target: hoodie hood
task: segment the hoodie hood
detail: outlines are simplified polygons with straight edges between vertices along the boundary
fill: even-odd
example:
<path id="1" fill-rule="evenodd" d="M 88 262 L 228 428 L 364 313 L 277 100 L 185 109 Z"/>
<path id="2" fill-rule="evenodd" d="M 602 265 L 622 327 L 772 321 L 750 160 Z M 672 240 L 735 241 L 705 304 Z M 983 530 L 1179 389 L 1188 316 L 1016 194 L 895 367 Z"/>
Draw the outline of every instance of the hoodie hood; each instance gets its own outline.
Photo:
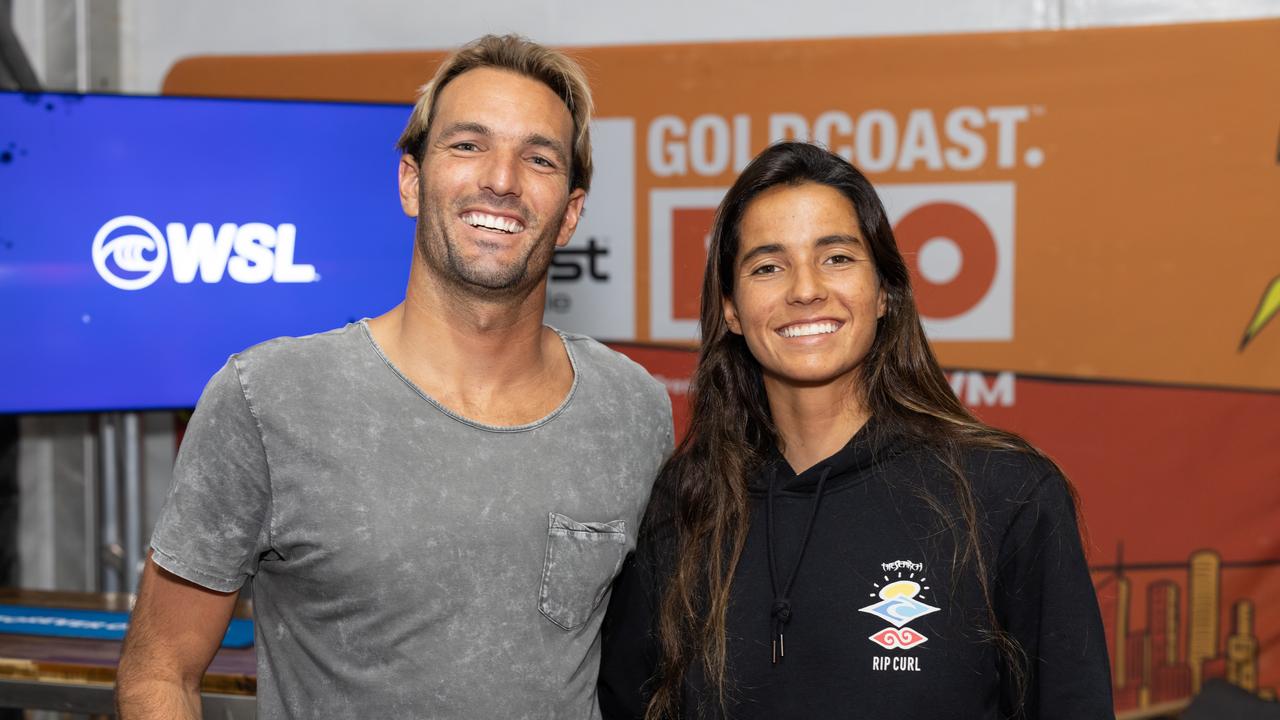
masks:
<path id="1" fill-rule="evenodd" d="M 910 445 L 903 436 L 891 432 L 872 416 L 840 450 L 799 474 L 795 472 L 777 447 L 773 448 L 767 460 L 748 480 L 748 489 L 753 496 L 767 494 L 772 479 L 774 492 L 785 494 L 814 494 L 824 473 L 828 477 L 823 485 L 823 494 L 864 481 L 875 466 L 906 450 Z"/>

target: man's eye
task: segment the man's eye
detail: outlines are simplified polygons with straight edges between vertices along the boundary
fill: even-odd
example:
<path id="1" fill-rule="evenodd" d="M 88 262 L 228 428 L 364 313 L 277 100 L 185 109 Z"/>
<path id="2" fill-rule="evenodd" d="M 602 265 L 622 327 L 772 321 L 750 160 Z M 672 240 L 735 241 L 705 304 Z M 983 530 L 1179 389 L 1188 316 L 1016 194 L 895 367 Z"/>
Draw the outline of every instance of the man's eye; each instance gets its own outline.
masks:
<path id="1" fill-rule="evenodd" d="M 549 160 L 544 157 L 540 156 L 533 156 L 530 161 L 537 165 L 548 168 L 555 168 L 555 164 Z"/>
<path id="2" fill-rule="evenodd" d="M 454 149 L 469 152 L 476 151 L 480 148 L 474 143 L 470 142 L 461 142 L 453 145 Z"/>

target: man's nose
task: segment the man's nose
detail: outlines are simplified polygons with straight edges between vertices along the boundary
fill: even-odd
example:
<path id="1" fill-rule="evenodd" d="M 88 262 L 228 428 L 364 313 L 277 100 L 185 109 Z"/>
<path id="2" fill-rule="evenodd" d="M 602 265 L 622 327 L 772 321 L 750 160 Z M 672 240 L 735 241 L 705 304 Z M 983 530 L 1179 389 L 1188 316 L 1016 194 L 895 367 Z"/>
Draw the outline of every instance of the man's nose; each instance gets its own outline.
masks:
<path id="1" fill-rule="evenodd" d="M 498 195 L 520 195 L 520 182 L 519 163 L 520 159 L 517 153 L 500 150 L 493 150 L 486 159 L 480 180 L 480 186 Z"/>

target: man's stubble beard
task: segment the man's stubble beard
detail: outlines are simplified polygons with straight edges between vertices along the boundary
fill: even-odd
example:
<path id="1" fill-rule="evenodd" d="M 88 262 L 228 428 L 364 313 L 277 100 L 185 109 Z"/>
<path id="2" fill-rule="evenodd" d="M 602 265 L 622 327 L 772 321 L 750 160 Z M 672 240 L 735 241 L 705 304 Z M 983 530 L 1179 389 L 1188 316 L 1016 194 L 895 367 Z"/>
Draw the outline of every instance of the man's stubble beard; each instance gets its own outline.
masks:
<path id="1" fill-rule="evenodd" d="M 450 236 L 448 226 L 449 213 L 427 212 L 419 214 L 415 232 L 417 253 L 434 274 L 450 286 L 468 295 L 490 299 L 525 295 L 545 278 L 554 254 L 556 238 L 564 221 L 564 211 L 567 207 L 567 201 L 555 215 L 556 222 L 548 224 L 521 256 L 504 266 L 494 269 L 485 269 L 467 261 L 463 256 L 456 240 Z M 438 208 L 443 204 L 426 197 L 424 192 L 420 199 L 420 208 Z M 525 233 L 533 228 L 526 227 Z M 500 206 L 505 203 L 491 203 Z"/>

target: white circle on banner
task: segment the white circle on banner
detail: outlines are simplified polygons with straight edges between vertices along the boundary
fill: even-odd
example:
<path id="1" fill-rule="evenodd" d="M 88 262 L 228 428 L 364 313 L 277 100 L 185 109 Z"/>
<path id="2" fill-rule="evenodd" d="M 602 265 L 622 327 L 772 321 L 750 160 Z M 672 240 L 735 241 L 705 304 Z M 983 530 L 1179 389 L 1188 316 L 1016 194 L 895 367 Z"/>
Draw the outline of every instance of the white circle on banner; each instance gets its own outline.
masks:
<path id="1" fill-rule="evenodd" d="M 921 247 L 918 258 L 919 270 L 922 276 L 934 284 L 941 285 L 949 283 L 959 275 L 963 265 L 963 256 L 957 243 L 950 238 L 942 237 L 934 237 L 924 243 Z"/>

